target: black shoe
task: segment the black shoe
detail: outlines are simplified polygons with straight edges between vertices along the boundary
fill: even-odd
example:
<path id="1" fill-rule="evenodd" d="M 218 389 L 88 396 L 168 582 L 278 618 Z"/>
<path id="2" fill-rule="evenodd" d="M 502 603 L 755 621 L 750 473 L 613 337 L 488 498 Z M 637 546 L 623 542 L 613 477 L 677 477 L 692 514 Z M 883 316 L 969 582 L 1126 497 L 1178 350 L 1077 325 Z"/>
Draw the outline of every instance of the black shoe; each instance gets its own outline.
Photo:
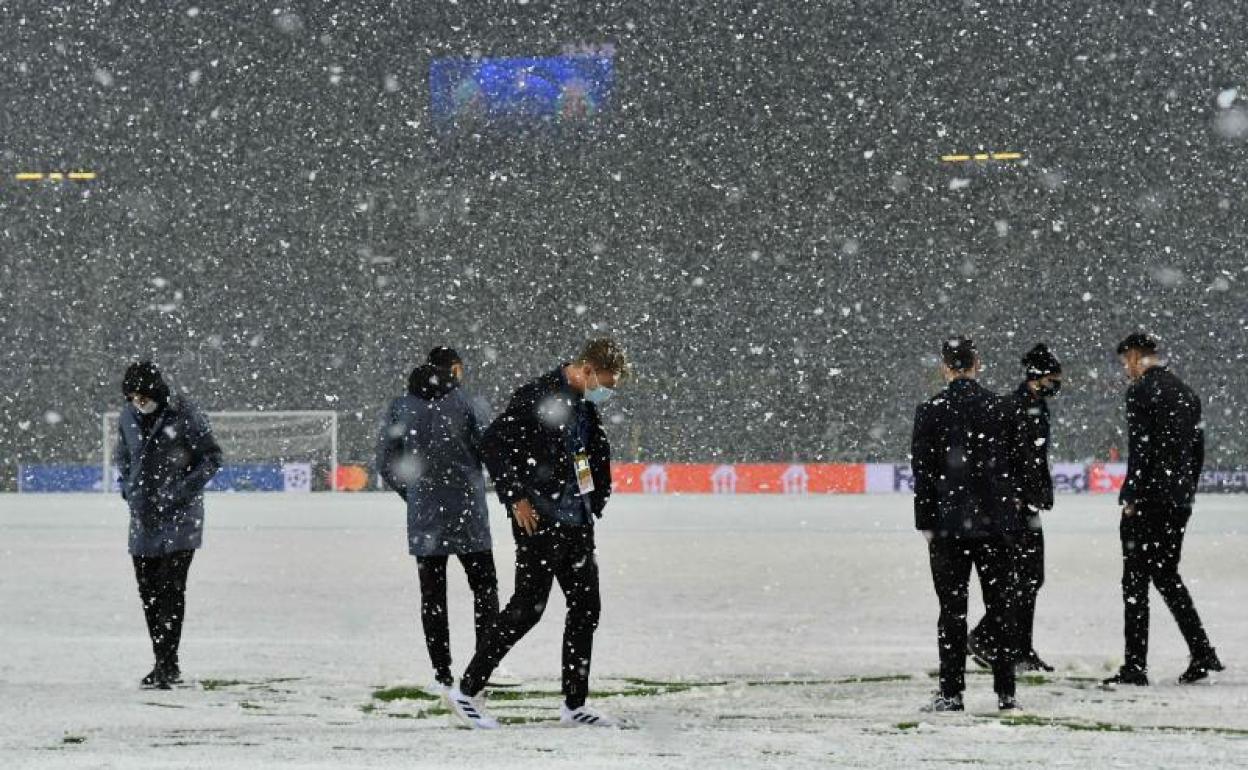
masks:
<path id="1" fill-rule="evenodd" d="M 159 666 L 156 666 L 146 675 L 141 679 L 141 687 L 148 689 L 154 688 L 161 679 L 161 670 Z"/>
<path id="2" fill-rule="evenodd" d="M 923 706 L 920 710 L 927 713 L 937 713 L 960 712 L 964 711 L 963 699 L 961 693 L 950 696 L 945 696 L 938 693 L 929 704 Z"/>
<path id="3" fill-rule="evenodd" d="M 967 637 L 967 651 L 974 662 L 982 668 L 989 669 L 993 668 L 993 660 L 995 656 L 992 655 L 980 640 L 972 634 Z"/>
<path id="4" fill-rule="evenodd" d="M 1054 667 L 1048 664 L 1042 659 L 1038 655 L 1035 650 L 1031 650 L 1017 663 L 1016 669 L 1022 672 L 1050 672 L 1054 671 Z"/>
<path id="5" fill-rule="evenodd" d="M 1178 679 L 1178 684 L 1191 684 L 1205 679 L 1210 671 L 1223 671 L 1224 667 L 1213 650 L 1207 654 L 1192 658 L 1188 668 Z"/>
<path id="6" fill-rule="evenodd" d="M 157 667 L 163 672 L 164 681 L 170 684 L 182 684 L 183 682 L 179 664 L 176 660 L 172 662 L 159 663 Z"/>
<path id="7" fill-rule="evenodd" d="M 167 690 L 172 689 L 172 683 L 168 676 L 168 672 L 164 669 L 158 666 L 141 680 L 141 685 L 143 689 L 154 689 Z"/>
<path id="8" fill-rule="evenodd" d="M 146 689 L 171 689 L 172 685 L 183 683 L 180 669 L 177 664 L 157 664 L 141 681 L 141 686 Z"/>
<path id="9" fill-rule="evenodd" d="M 1014 695 L 998 695 L 998 705 L 999 711 L 1006 712 L 1018 712 L 1022 710 Z"/>
<path id="10" fill-rule="evenodd" d="M 1120 685 L 1141 686 L 1148 686 L 1149 682 L 1146 674 L 1141 670 L 1122 667 L 1117 674 L 1102 681 L 1102 687 L 1109 688 L 1114 688 Z"/>

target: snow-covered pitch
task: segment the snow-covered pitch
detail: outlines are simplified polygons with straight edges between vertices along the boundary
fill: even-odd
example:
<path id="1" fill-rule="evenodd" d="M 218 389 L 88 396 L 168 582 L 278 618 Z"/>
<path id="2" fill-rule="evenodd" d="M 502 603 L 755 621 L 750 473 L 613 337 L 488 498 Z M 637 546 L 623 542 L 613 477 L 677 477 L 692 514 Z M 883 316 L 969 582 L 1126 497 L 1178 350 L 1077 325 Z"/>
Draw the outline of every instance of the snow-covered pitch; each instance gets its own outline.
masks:
<path id="1" fill-rule="evenodd" d="M 909 497 L 616 497 L 598 531 L 605 606 L 594 657 L 594 704 L 633 721 L 636 730 L 561 730 L 555 721 L 562 601 L 557 592 L 541 624 L 504 663 L 524 684 L 492 701 L 507 726 L 496 734 L 451 729 L 440 703 L 418 697 L 431 675 L 419 630 L 415 562 L 406 554 L 403 510 L 394 495 L 211 495 L 204 547 L 192 566 L 182 658 L 188 685 L 168 692 L 141 691 L 136 684 L 152 662 L 128 556 L 124 504 L 113 496 L 0 496 L 0 767 L 507 767 L 648 768 L 1034 766 L 1166 768 L 1248 766 L 1248 500 L 1232 496 L 1201 498 L 1185 545 L 1184 574 L 1228 671 L 1208 685 L 1181 687 L 1172 682 L 1187 661 L 1176 627 L 1154 591 L 1152 688 L 1105 693 L 1093 685 L 1121 661 L 1120 563 L 1116 505 L 1106 497 L 1063 497 L 1046 520 L 1048 579 L 1038 601 L 1037 648 L 1059 671 L 1023 681 L 1021 717 L 998 716 L 988 676 L 970 675 L 965 716 L 919 714 L 934 685 L 936 605 L 922 539 L 912 529 Z M 471 645 L 470 603 L 462 572 L 451 566 L 453 653 L 461 670 Z M 512 543 L 499 510 L 493 512 L 503 601 L 511 587 Z"/>

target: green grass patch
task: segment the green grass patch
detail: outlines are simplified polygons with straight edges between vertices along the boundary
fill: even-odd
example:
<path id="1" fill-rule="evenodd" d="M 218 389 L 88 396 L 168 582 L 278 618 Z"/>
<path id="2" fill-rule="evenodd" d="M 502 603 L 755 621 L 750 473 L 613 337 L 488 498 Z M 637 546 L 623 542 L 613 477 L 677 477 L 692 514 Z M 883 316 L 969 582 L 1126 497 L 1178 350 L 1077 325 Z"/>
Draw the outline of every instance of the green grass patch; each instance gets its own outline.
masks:
<path id="1" fill-rule="evenodd" d="M 628 689 L 611 691 L 594 692 L 595 697 L 609 698 L 614 697 L 652 697 L 662 695 L 674 694 L 691 690 L 693 686 L 678 684 L 667 684 L 651 686 L 636 686 Z"/>
<path id="2" fill-rule="evenodd" d="M 1019 714 L 1002 717 L 988 717 L 998 719 L 1005 725 L 1020 726 L 1058 727 L 1075 731 L 1106 732 L 1153 732 L 1170 733 L 1209 734 L 1240 738 L 1248 737 L 1248 729 L 1204 726 L 1180 726 L 1172 725 L 1154 726 L 1146 725 L 1140 726 L 1093 721 L 1085 721 L 1064 717 L 1047 717 L 1030 714 Z"/>
<path id="3" fill-rule="evenodd" d="M 500 724 L 509 725 L 519 725 L 556 722 L 559 720 L 548 717 L 522 716 L 502 716 L 498 717 Z"/>
<path id="4" fill-rule="evenodd" d="M 896 729 L 904 731 L 915 729 L 919 727 L 920 722 L 909 721 L 904 722 L 900 722 L 896 724 Z"/>
<path id="5" fill-rule="evenodd" d="M 912 675 L 906 674 L 888 674 L 882 675 L 855 676 L 839 679 L 803 679 L 781 680 L 750 680 L 745 682 L 746 686 L 756 687 L 765 686 L 820 686 L 882 683 L 908 681 L 913 679 Z"/>
<path id="6" fill-rule="evenodd" d="M 372 694 L 373 699 L 385 702 L 390 702 L 398 700 L 439 701 L 439 696 L 428 693 L 423 688 L 408 686 L 397 686 L 375 690 Z"/>
<path id="7" fill-rule="evenodd" d="M 1135 728 L 1131 726 L 1102 722 L 1088 722 L 1065 718 L 1049 717 L 1031 714 L 1019 714 L 1000 717 L 1000 723 L 1011 726 L 1059 727 L 1076 731 L 1105 732 L 1134 732 Z"/>
<path id="8" fill-rule="evenodd" d="M 199 681 L 201 689 L 205 691 L 215 691 L 248 684 L 250 683 L 242 680 L 220 679 L 203 679 Z"/>
<path id="9" fill-rule="evenodd" d="M 652 697 L 661 695 L 674 694 L 692 689 L 690 685 L 670 684 L 658 686 L 640 686 L 615 690 L 593 690 L 591 695 L 595 698 L 640 697 Z M 564 696 L 561 691 L 545 690 L 507 690 L 503 691 L 491 690 L 488 699 L 491 703 L 504 702 L 512 702 L 536 699 L 560 699 Z"/>
<path id="10" fill-rule="evenodd" d="M 502 691 L 490 690 L 488 696 L 488 702 L 492 703 L 501 702 L 510 702 L 542 698 L 563 698 L 562 692 L 550 690 L 506 690 Z M 594 697 L 601 697 L 600 693 L 594 692 Z"/>
<path id="11" fill-rule="evenodd" d="M 727 686 L 731 682 L 723 681 L 700 682 L 684 681 L 667 681 L 642 678 L 625 678 L 620 681 L 639 688 L 661 688 L 666 689 L 675 688 L 681 691 L 701 687 L 718 687 Z"/>
<path id="12" fill-rule="evenodd" d="M 392 712 L 384 714 L 386 717 L 396 719 L 420 719 L 449 716 L 451 713 L 449 709 L 439 706 L 429 708 L 413 712 Z"/>
<path id="13" fill-rule="evenodd" d="M 862 676 L 848 678 L 835 681 L 834 684 L 883 683 L 909 681 L 913 679 L 912 675 L 908 674 L 894 674 L 890 675 Z"/>
<path id="14" fill-rule="evenodd" d="M 276 692 L 271 686 L 277 684 L 301 681 L 305 677 L 274 677 L 253 681 L 234 679 L 202 679 L 197 682 L 203 691 L 214 691 L 243 686 L 255 689 L 265 689 Z"/>

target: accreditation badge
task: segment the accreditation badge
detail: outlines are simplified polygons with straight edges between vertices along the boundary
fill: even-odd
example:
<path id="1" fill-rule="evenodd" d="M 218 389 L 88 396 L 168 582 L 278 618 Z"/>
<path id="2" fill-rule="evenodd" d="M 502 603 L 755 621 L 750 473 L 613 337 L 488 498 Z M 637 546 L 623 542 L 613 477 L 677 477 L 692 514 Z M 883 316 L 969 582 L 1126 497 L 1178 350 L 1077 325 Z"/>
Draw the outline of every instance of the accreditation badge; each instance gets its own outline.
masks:
<path id="1" fill-rule="evenodd" d="M 594 483 L 587 452 L 581 451 L 574 454 L 574 466 L 576 473 L 579 492 L 582 495 L 587 495 L 595 490 Z"/>

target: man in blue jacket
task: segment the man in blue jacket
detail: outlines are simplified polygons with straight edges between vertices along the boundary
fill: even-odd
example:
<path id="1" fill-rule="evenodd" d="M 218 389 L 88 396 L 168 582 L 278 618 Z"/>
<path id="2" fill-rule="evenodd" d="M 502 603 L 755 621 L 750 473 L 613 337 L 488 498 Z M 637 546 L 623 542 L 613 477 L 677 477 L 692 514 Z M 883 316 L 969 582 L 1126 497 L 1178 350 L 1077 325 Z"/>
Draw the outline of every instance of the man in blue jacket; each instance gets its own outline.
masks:
<path id="1" fill-rule="evenodd" d="M 118 444 L 114 456 L 119 466 L 121 493 L 130 508 L 129 546 L 155 659 L 154 669 L 141 680 L 144 687 L 166 689 L 182 680 L 178 655 L 184 616 L 187 578 L 194 551 L 201 546 L 204 514 L 203 490 L 222 465 L 222 454 L 205 416 L 187 399 L 171 394 L 158 368 L 148 360 L 128 366 L 121 387 L 127 402 L 120 415 Z"/>
<path id="2" fill-rule="evenodd" d="M 939 712 L 962 711 L 966 664 L 968 584 L 972 568 L 977 569 L 993 638 L 982 640 L 991 648 L 994 685 L 1000 710 L 1016 710 L 1014 665 L 1018 655 L 1014 580 L 1015 540 L 1025 527 L 1021 484 L 1023 462 L 1018 452 L 1021 418 L 1014 403 L 981 386 L 977 380 L 981 362 L 972 340 L 962 337 L 947 340 L 942 347 L 942 372 L 947 385 L 939 394 L 917 407 L 913 431 L 911 459 L 914 479 L 916 527 L 928 541 L 931 572 L 940 607 L 938 639 L 940 662 L 940 691 L 926 709 Z"/>
<path id="3" fill-rule="evenodd" d="M 416 558 L 421 595 L 421 619 L 435 680 L 428 691 L 443 696 L 453 684 L 448 620 L 446 571 L 449 556 L 455 555 L 462 565 L 474 596 L 475 635 L 479 646 L 498 611 L 497 585 L 481 456 L 481 439 L 489 415 L 461 386 L 464 370 L 462 358 L 451 348 L 439 347 L 430 352 L 429 363 L 416 367 L 409 377 L 407 394 L 391 402 L 383 422 L 377 450 L 377 468 L 388 486 L 407 502 L 408 551 Z"/>
<path id="4" fill-rule="evenodd" d="M 482 694 L 492 672 L 514 645 L 538 622 L 548 601 L 553 582 L 558 581 L 568 603 L 563 645 L 561 722 L 566 725 L 608 727 L 618 724 L 614 719 L 586 705 L 593 639 L 600 615 L 599 575 L 595 554 L 594 521 L 602 512 L 611 493 L 610 449 L 598 410 L 629 371 L 624 352 L 609 338 L 590 341 L 578 358 L 517 389 L 507 408 L 485 432 L 484 455 L 499 497 L 510 512 L 516 547 L 515 592 L 447 700 L 456 718 L 468 727 L 492 730 L 500 725 L 485 709 Z"/>

